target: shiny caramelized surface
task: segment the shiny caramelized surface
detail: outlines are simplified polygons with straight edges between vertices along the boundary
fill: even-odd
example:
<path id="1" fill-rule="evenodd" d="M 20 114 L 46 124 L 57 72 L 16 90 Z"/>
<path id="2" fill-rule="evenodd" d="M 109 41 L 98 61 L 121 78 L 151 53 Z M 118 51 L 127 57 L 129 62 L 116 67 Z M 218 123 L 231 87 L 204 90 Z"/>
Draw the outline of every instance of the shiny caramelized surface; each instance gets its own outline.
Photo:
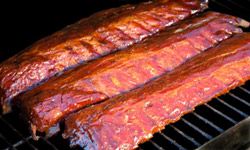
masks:
<path id="1" fill-rule="evenodd" d="M 10 99 L 22 92 L 34 87 L 41 82 L 68 68 L 73 67 L 78 64 L 84 62 L 94 59 L 112 52 L 118 50 L 128 47 L 128 46 L 138 42 L 147 37 L 185 18 L 206 8 L 207 6 L 199 0 L 190 1 L 184 0 L 168 0 L 170 1 L 149 2 L 136 5 L 128 5 L 100 12 L 82 20 L 75 24 L 71 25 L 60 31 L 52 35 L 37 42 L 23 51 L 0 64 L 0 94 L 1 105 L 4 105 L 4 109 L 7 111 L 7 106 Z"/>
<path id="2" fill-rule="evenodd" d="M 140 44 L 135 45 L 126 50 L 115 53 L 92 62 L 84 66 L 79 67 L 72 71 L 70 71 L 59 77 L 51 80 L 39 87 L 20 96 L 18 104 L 28 117 L 33 127 L 42 132 L 47 130 L 65 116 L 70 113 L 78 109 L 104 100 L 115 95 L 117 95 L 135 88 L 164 73 L 172 70 L 189 59 L 203 51 L 214 46 L 219 42 L 229 37 L 234 33 L 242 32 L 237 26 L 241 20 L 231 16 L 213 12 L 208 12 L 202 15 L 183 22 L 167 31 L 161 33 L 147 40 Z"/>
<path id="3" fill-rule="evenodd" d="M 223 42 L 218 46 L 199 55 L 170 73 L 162 76 L 158 79 L 140 88 L 126 94 L 115 97 L 100 104 L 93 105 L 76 113 L 69 116 L 66 120 L 66 129 L 64 137 L 70 139 L 72 146 L 79 145 L 88 149 L 129 149 L 137 147 L 139 143 L 148 140 L 156 132 L 164 128 L 168 124 L 178 120 L 184 114 L 193 110 L 195 106 L 199 105 L 208 101 L 212 98 L 220 95 L 250 79 L 250 33 L 241 33 Z"/>

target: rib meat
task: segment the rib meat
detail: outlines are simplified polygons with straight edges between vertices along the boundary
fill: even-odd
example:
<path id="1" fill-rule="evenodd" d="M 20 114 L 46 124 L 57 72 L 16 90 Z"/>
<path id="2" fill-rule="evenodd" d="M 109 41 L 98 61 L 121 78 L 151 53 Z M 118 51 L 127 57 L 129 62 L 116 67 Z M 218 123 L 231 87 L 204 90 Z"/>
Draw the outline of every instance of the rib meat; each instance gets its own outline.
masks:
<path id="1" fill-rule="evenodd" d="M 84 107 L 104 100 L 111 97 L 133 89 L 164 73 L 172 70 L 189 59 L 203 51 L 214 46 L 219 42 L 229 37 L 234 33 L 243 32 L 237 26 L 242 24 L 242 20 L 235 17 L 213 12 L 207 12 L 200 16 L 184 21 L 175 27 L 173 27 L 169 30 L 152 37 L 142 43 L 133 46 L 126 50 L 115 53 L 102 58 L 68 72 L 61 76 L 53 79 L 42 85 L 20 96 L 18 101 L 18 105 L 25 113 L 29 120 L 33 129 L 34 135 L 36 130 L 42 132 L 46 131 L 52 126 L 59 122 L 63 118 L 70 113 Z"/>
<path id="2" fill-rule="evenodd" d="M 152 134 L 161 130 L 168 124 L 179 120 L 181 116 L 193 110 L 198 105 L 205 103 L 215 97 L 227 92 L 228 90 L 232 89 L 250 79 L 250 34 L 245 32 L 223 42 L 218 46 L 199 55 L 170 73 L 162 76 L 156 80 L 151 82 L 143 87 L 122 95 L 113 98 L 100 104 L 93 105 L 76 113 L 69 116 L 66 120 L 66 130 L 64 134 L 64 138 L 70 138 L 71 146 L 78 145 L 87 149 L 134 149 L 141 143 L 152 137 Z"/>
<path id="3" fill-rule="evenodd" d="M 43 81 L 53 76 L 79 64 L 127 47 L 142 40 L 143 39 L 181 20 L 186 18 L 192 14 L 202 11 L 207 7 L 207 2 L 204 0 L 170 0 L 166 1 L 159 1 L 143 3 L 136 5 L 128 5 L 117 8 L 106 10 L 93 15 L 65 28 L 65 29 L 37 42 L 30 47 L 7 60 L 0 65 L 0 103 L 6 113 L 10 109 L 9 104 L 11 99 L 22 92 L 23 92 L 36 86 Z"/>

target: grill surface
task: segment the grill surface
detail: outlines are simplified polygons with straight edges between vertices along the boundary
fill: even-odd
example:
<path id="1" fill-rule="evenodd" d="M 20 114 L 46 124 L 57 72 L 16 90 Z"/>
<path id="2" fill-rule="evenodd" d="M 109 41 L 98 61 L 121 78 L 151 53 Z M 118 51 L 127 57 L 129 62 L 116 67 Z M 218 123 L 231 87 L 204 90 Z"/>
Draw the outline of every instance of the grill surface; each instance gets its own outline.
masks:
<path id="1" fill-rule="evenodd" d="M 227 94 L 214 99 L 206 104 L 201 106 L 197 107 L 195 111 L 186 115 L 179 121 L 173 124 L 168 125 L 165 130 L 160 133 L 155 134 L 153 138 L 149 141 L 141 145 L 139 149 L 151 149 L 149 150 L 156 149 L 162 150 L 165 149 L 172 149 L 170 150 L 179 149 L 183 150 L 188 149 L 193 149 L 197 148 L 239 122 L 250 115 L 250 105 L 249 101 L 250 97 L 250 80 L 244 85 L 239 87 L 231 91 Z M 67 141 L 61 139 L 60 135 L 49 139 L 42 138 L 37 142 L 33 141 L 26 126 L 22 125 L 22 120 L 19 119 L 15 113 L 11 113 L 0 117 L 0 149 L 16 149 L 20 150 L 37 149 L 44 149 L 48 150 L 51 149 L 55 150 L 60 149 L 69 149 Z"/>
<path id="2" fill-rule="evenodd" d="M 140 146 L 139 150 L 148 149 L 157 149 L 161 150 L 166 149 L 183 149 L 181 150 L 189 149 L 193 149 L 197 148 L 247 117 L 250 116 L 250 80 L 244 85 L 239 87 L 231 91 L 227 94 L 216 98 L 204 105 L 197 107 L 195 111 L 184 116 L 178 122 L 169 125 L 160 133 L 155 134 L 151 140 L 141 145 Z M 67 142 L 60 137 L 60 135 L 48 139 L 42 138 L 37 142 L 33 141 L 26 126 L 24 125 L 24 121 L 20 120 L 15 112 L 5 115 L 0 115 L 0 149 L 28 150 L 47 149 L 45 150 L 69 149 Z M 219 0 L 221 1 L 210 0 L 210 9 L 213 10 L 238 16 L 249 20 L 250 9 L 244 6 L 250 5 L 250 0 L 238 0 L 237 2 L 232 0 Z M 245 30 L 249 32 L 249 29 Z"/>

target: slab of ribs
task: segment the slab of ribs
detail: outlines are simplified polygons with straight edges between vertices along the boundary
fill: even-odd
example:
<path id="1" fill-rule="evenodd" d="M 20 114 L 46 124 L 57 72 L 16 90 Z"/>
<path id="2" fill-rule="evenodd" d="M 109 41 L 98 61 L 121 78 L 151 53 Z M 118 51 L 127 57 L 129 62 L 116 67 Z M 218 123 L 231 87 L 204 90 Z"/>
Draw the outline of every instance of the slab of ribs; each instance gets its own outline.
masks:
<path id="1" fill-rule="evenodd" d="M 37 130 L 41 132 L 48 131 L 50 127 L 54 126 L 60 120 L 70 113 L 89 105 L 103 101 L 113 96 L 132 90 L 161 75 L 170 71 L 201 52 L 213 47 L 221 41 L 229 37 L 233 34 L 243 32 L 239 27 L 242 21 L 238 18 L 218 13 L 208 12 L 200 16 L 189 19 L 171 28 L 127 49 L 107 56 L 79 67 L 74 70 L 66 72 L 64 75 L 53 79 L 42 85 L 18 97 L 18 104 L 28 117 L 34 132 Z"/>
<path id="2" fill-rule="evenodd" d="M 148 37 L 180 21 L 207 8 L 207 2 L 198 0 L 172 0 L 168 1 L 150 2 L 135 5 L 128 5 L 117 8 L 111 9 L 97 13 L 74 24 L 69 26 L 58 32 L 35 43 L 23 51 L 3 62 L 0 66 L 0 102 L 5 112 L 10 111 L 10 104 L 12 99 L 17 95 L 40 84 L 56 74 L 62 74 L 62 72 L 83 63 L 118 50 L 124 49 L 129 46 L 139 42 Z"/>
<path id="3" fill-rule="evenodd" d="M 69 116 L 66 120 L 66 130 L 64 136 L 66 138 L 70 138 L 70 142 L 71 146 L 78 145 L 87 149 L 134 149 L 141 143 L 152 137 L 153 133 L 160 131 L 168 124 L 176 121 L 183 115 L 193 110 L 198 105 L 205 103 L 215 97 L 223 94 L 250 79 L 250 33 L 241 33 L 223 42 L 219 45 L 195 57 L 170 73 L 161 76 L 153 82 L 147 84 L 143 87 L 122 95 L 117 96 L 97 105 L 93 105 L 74 114 Z"/>
<path id="4" fill-rule="evenodd" d="M 68 139 L 70 146 L 91 149 L 134 149 L 152 137 L 154 133 L 161 131 L 165 126 L 178 120 L 185 114 L 194 110 L 196 106 L 206 103 L 215 97 L 219 96 L 238 86 L 243 84 L 250 79 L 250 33 L 244 33 L 241 27 L 248 28 L 250 23 L 238 17 L 216 12 L 208 11 L 202 12 L 208 7 L 208 0 L 157 0 L 131 5 L 127 5 L 98 12 L 41 40 L 0 64 L 0 103 L 3 113 L 9 112 L 13 109 L 17 109 L 29 124 L 33 137 L 36 141 L 43 132 L 48 137 L 58 134 L 61 129 L 63 138 Z"/>

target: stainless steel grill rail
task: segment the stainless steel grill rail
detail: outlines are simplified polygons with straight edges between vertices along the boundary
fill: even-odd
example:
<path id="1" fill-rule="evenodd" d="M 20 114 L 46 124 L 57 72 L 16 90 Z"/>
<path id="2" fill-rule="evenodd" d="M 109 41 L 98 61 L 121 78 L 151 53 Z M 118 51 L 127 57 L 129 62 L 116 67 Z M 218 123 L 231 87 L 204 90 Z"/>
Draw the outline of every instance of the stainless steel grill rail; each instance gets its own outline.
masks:
<path id="1" fill-rule="evenodd" d="M 184 116 L 176 123 L 168 125 L 162 132 L 155 134 L 153 138 L 144 144 L 140 145 L 139 150 L 152 149 L 164 150 L 169 149 L 173 150 L 176 149 L 184 150 L 197 148 L 239 122 L 250 115 L 250 80 L 244 85 L 239 87 L 231 91 L 227 94 L 216 98 L 204 105 L 197 107 L 195 111 Z M 27 126 L 23 125 L 23 121 L 14 113 L 0 116 L 0 149 L 29 150 L 29 149 L 34 150 L 44 149 L 48 150 L 69 149 L 67 142 L 60 137 L 60 135 L 48 139 L 42 138 L 37 142 L 32 140 L 31 136 L 28 131 Z M 249 20 L 250 9 L 246 7 L 250 5 L 250 0 L 237 0 L 237 2 L 232 0 L 210 0 L 210 9 L 238 16 Z M 245 30 L 249 32 L 249 29 Z"/>

